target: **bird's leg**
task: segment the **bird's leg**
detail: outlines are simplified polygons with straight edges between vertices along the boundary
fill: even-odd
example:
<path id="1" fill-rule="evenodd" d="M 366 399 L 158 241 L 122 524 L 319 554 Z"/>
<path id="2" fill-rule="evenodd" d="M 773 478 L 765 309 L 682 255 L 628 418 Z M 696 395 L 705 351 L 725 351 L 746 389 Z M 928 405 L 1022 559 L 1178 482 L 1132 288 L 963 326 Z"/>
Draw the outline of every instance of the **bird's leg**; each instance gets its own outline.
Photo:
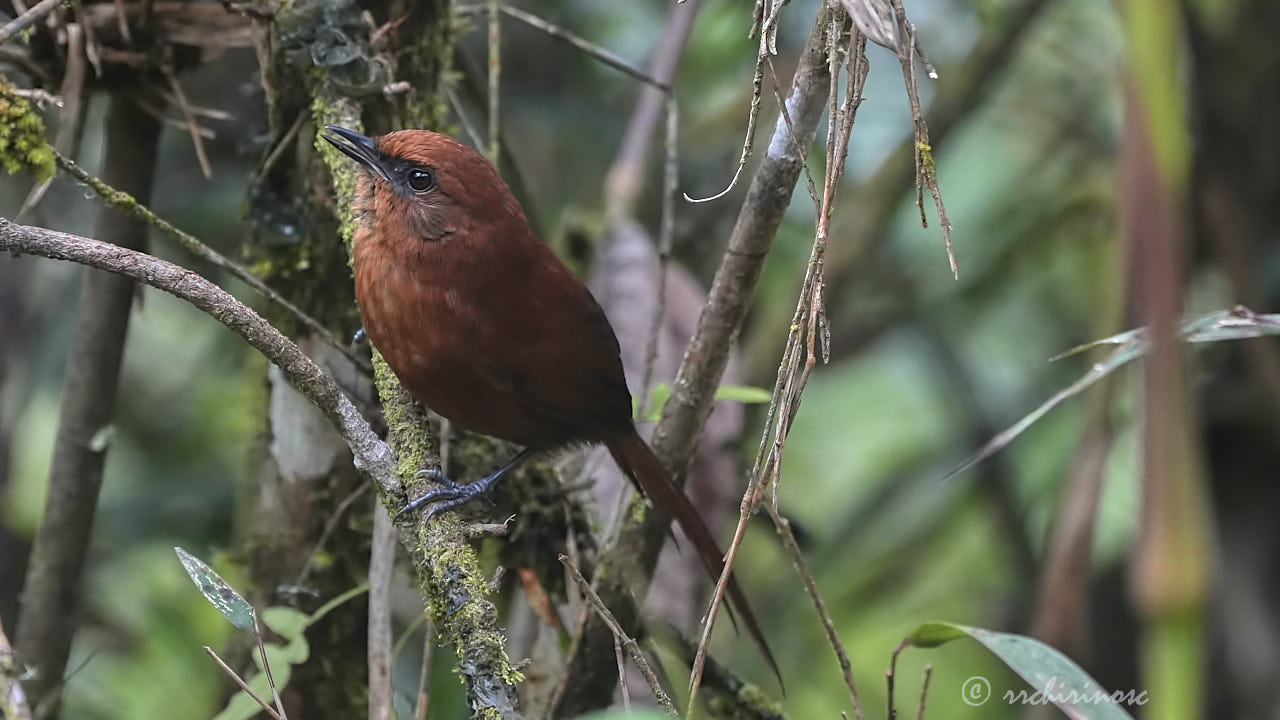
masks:
<path id="1" fill-rule="evenodd" d="M 439 489 L 431 491 L 409 503 L 397 513 L 397 517 L 428 503 L 439 502 L 426 513 L 424 520 L 428 520 L 437 513 L 455 508 L 465 504 L 492 491 L 505 475 L 516 468 L 535 453 L 532 449 L 526 448 L 488 476 L 469 484 L 459 484 L 450 479 L 439 470 L 428 469 L 417 472 L 417 476 L 427 478 L 443 486 Z"/>
<path id="2" fill-rule="evenodd" d="M 367 334 L 365 329 L 362 325 L 353 335 L 351 341 L 351 345 L 358 345 L 367 339 Z"/>

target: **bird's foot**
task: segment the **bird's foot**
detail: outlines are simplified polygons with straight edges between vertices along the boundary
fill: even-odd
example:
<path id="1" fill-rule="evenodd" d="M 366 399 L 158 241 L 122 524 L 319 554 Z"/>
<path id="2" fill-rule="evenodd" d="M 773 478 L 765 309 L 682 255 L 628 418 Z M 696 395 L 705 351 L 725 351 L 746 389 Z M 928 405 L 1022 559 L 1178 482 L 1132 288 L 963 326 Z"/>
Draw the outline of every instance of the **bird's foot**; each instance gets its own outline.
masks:
<path id="1" fill-rule="evenodd" d="M 488 500 L 487 496 L 500 476 L 500 472 L 496 472 L 478 481 L 468 484 L 462 484 L 455 482 L 438 469 L 431 468 L 419 471 L 415 477 L 422 479 L 428 479 L 440 485 L 439 489 L 433 490 L 414 500 L 397 512 L 396 517 L 430 503 L 437 503 L 426 512 L 423 521 L 429 520 L 438 513 L 456 508 L 466 504 L 477 498 Z"/>

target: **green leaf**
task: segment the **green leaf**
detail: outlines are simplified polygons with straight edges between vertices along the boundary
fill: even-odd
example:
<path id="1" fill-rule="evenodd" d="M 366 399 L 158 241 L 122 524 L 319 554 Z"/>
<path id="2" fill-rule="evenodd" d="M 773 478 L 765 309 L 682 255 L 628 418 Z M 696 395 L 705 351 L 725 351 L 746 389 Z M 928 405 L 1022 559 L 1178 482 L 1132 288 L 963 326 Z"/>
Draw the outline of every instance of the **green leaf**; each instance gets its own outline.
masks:
<path id="1" fill-rule="evenodd" d="M 1110 698 L 1120 695 L 1108 693 L 1090 676 L 1067 656 L 1050 646 L 1032 638 L 945 622 L 928 622 L 916 628 L 903 643 L 923 648 L 936 647 L 958 638 L 968 636 L 978 641 L 1027 682 L 1035 692 L 1029 694 L 1005 692 L 1003 702 L 1012 703 L 1021 700 L 1029 705 L 1051 702 L 1074 720 L 1133 720 L 1130 714 Z M 990 701 L 991 688 L 986 678 L 975 676 L 964 684 L 965 702 L 976 707 Z"/>
<path id="2" fill-rule="evenodd" d="M 304 631 L 311 624 L 310 616 L 292 608 L 280 606 L 266 608 L 262 614 L 262 621 L 264 625 L 280 636 L 288 640 L 293 640 L 303 636 Z"/>
<path id="3" fill-rule="evenodd" d="M 289 666 L 303 664 L 309 657 L 309 644 L 305 637 L 300 637 L 290 641 L 286 646 L 273 643 L 265 643 L 264 648 L 266 652 L 267 660 L 275 675 L 278 687 L 282 689 L 288 680 L 282 680 L 281 670 Z M 258 652 L 254 652 L 254 662 L 261 671 L 262 655 Z"/>
<path id="4" fill-rule="evenodd" d="M 1088 372 L 1069 386 L 1055 394 L 1038 407 L 995 436 L 963 463 L 946 475 L 945 479 L 960 473 L 987 459 L 1004 448 L 1029 427 L 1063 402 L 1077 395 L 1110 373 L 1147 353 L 1149 346 L 1146 328 L 1137 328 L 1078 346 L 1054 358 L 1056 360 L 1105 345 L 1118 345 L 1111 354 L 1091 367 Z M 1185 319 L 1179 330 L 1180 339 L 1188 343 L 1200 343 L 1252 338 L 1280 334 L 1280 314 L 1260 315 L 1240 305 L 1229 311 L 1218 311 Z"/>
<path id="5" fill-rule="evenodd" d="M 767 389 L 751 386 L 723 385 L 718 387 L 715 393 L 715 399 L 748 404 L 770 403 L 772 395 Z M 671 386 L 667 383 L 658 383 L 652 389 L 650 399 L 644 416 L 638 419 L 648 422 L 655 422 L 659 420 L 662 412 L 671 395 Z M 637 404 L 633 399 L 633 413 L 638 412 Z"/>
<path id="6" fill-rule="evenodd" d="M 648 422 L 655 422 L 660 419 L 661 413 L 671 394 L 671 386 L 667 383 L 657 383 L 652 389 L 648 409 L 645 414 L 641 419 Z"/>
<path id="7" fill-rule="evenodd" d="M 235 627 L 244 630 L 252 630 L 254 626 L 254 608 L 222 578 L 206 564 L 179 547 L 174 547 L 175 551 L 184 568 L 200 591 L 211 604 L 226 616 Z"/>
<path id="8" fill-rule="evenodd" d="M 749 386 L 723 385 L 717 388 L 715 395 L 715 399 L 737 402 L 747 404 L 758 404 L 771 402 L 772 393 L 764 388 Z"/>
<path id="9" fill-rule="evenodd" d="M 967 636 L 968 632 L 963 626 L 942 622 L 928 622 L 919 626 L 906 638 L 906 642 L 914 646 L 922 648 L 931 648 L 936 647 L 958 638 Z"/>

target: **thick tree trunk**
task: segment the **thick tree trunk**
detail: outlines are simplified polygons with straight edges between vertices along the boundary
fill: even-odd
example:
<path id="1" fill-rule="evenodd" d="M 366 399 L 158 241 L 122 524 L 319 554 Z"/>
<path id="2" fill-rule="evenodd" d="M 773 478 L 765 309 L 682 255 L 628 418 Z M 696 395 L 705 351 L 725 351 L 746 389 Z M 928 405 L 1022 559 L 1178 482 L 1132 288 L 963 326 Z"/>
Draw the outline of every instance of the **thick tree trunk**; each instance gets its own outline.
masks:
<path id="1" fill-rule="evenodd" d="M 36 672 L 27 689 L 37 705 L 60 687 L 78 614 L 82 571 L 88 549 L 106 453 L 111 441 L 111 422 L 134 289 L 133 282 L 120 276 L 86 269 L 76 334 L 69 354 L 60 419 L 56 436 L 45 515 L 34 543 L 23 593 L 16 640 L 18 653 Z M 111 185 L 135 196 L 142 204 L 149 201 L 159 137 L 159 123 L 121 92 L 113 96 L 108 114 L 102 178 Z M 118 211 L 104 207 L 95 224 L 95 238 L 124 247 L 142 249 L 147 233 L 146 225 Z"/>

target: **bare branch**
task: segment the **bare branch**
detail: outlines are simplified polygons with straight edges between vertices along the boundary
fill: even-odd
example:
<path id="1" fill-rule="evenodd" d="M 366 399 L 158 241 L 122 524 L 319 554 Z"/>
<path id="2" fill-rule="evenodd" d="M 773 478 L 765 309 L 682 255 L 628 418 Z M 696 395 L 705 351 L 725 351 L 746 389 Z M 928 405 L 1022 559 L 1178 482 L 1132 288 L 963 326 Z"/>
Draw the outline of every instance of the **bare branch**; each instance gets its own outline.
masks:
<path id="1" fill-rule="evenodd" d="M 927 698 L 930 682 L 932 675 L 932 665 L 927 665 L 924 670 L 920 696 L 917 711 L 916 720 L 924 720 Z"/>
<path id="2" fill-rule="evenodd" d="M 666 92 L 670 90 L 669 85 L 654 78 L 643 71 L 632 66 L 625 60 L 610 51 L 579 36 L 532 14 L 508 5 L 500 5 L 501 12 L 533 27 L 584 52 L 602 62 L 636 79 L 654 86 Z M 469 15 L 487 12 L 487 5 L 477 4 L 458 6 L 454 11 L 460 15 Z"/>
<path id="3" fill-rule="evenodd" d="M 163 73 L 171 89 L 175 102 L 181 113 L 192 140 L 198 163 L 205 179 L 211 179 L 212 171 L 203 143 L 203 133 L 192 107 L 176 76 L 171 69 L 165 68 Z"/>
<path id="4" fill-rule="evenodd" d="M 391 588 L 394 575 L 396 533 L 387 510 L 379 505 L 374 508 L 374 515 L 369 572 L 368 640 L 367 644 L 369 705 L 368 720 L 390 720 L 393 716 L 393 696 L 392 673 L 393 669 L 391 613 Z"/>
<path id="5" fill-rule="evenodd" d="M 922 112 L 917 89 L 918 82 L 914 66 L 914 54 L 918 44 L 915 28 L 908 20 L 901 0 L 891 0 L 896 16 L 900 41 L 897 50 L 904 77 L 904 82 L 912 115 L 914 128 L 917 195 L 917 205 L 920 211 L 922 226 L 927 226 L 920 190 L 923 185 L 929 188 L 937 211 L 950 267 L 954 277 L 958 279 L 958 268 L 951 241 L 952 225 L 943 202 L 937 178 L 936 165 L 929 139 L 929 131 Z M 930 67 L 930 75 L 936 77 L 936 72 Z"/>
<path id="6" fill-rule="evenodd" d="M 42 0 L 21 15 L 0 28 L 0 44 L 4 43 L 16 35 L 22 32 L 52 12 L 68 0 Z"/>
<path id="7" fill-rule="evenodd" d="M 621 642 L 641 672 L 664 713 L 673 716 L 678 716 L 676 709 L 660 684 L 635 640 L 629 637 L 596 592 L 591 587 L 574 564 L 570 562 L 566 555 L 560 554 L 559 559 L 600 618 L 613 634 L 616 642 Z"/>
<path id="8" fill-rule="evenodd" d="M 489 0 L 487 9 L 488 25 L 488 140 L 486 156 L 497 169 L 500 158 L 500 98 L 501 46 L 500 0 Z"/>
<path id="9" fill-rule="evenodd" d="M 255 609 L 253 616 L 254 624 L 252 630 L 259 655 L 263 672 L 269 685 L 278 715 L 274 712 L 272 717 L 278 717 L 282 720 L 288 720 L 278 688 L 271 669 L 264 642 L 258 614 Z"/>
<path id="10" fill-rule="evenodd" d="M 735 188 L 743 172 L 752 150 L 760 108 L 765 61 L 769 55 L 769 42 L 770 32 L 766 29 L 761 32 L 752 83 L 752 94 L 750 102 L 747 127 L 736 170 L 729 183 L 724 189 L 710 196 L 699 198 L 690 197 L 686 192 L 683 196 L 686 201 L 692 203 L 700 203 L 712 201 L 722 198 Z M 756 7 L 757 22 L 761 22 L 761 15 L 764 10 L 761 0 Z M 776 6 L 774 7 L 774 26 L 776 29 Z M 752 32 L 757 28 L 753 27 Z"/>
<path id="11" fill-rule="evenodd" d="M 243 679 L 222 660 L 212 648 L 208 646 L 204 646 L 205 651 L 233 681 L 246 693 L 253 699 L 275 720 L 283 720 L 280 714 L 268 703 L 253 690 L 248 685 Z"/>
<path id="12" fill-rule="evenodd" d="M 854 714 L 857 719 L 861 720 L 864 716 L 852 671 L 851 662 L 836 629 L 835 624 L 817 587 L 816 581 L 809 569 L 790 526 L 790 522 L 778 512 L 774 504 L 766 504 L 765 508 L 770 514 L 783 542 L 783 548 L 800 576 L 833 650 L 836 654 L 843 678 L 849 691 Z"/>
<path id="13" fill-rule="evenodd" d="M 335 348 L 365 372 L 372 372 L 368 361 L 353 352 L 348 346 L 337 339 L 324 326 L 281 295 L 246 268 L 223 255 L 195 237 L 156 215 L 147 207 L 128 194 L 113 187 L 85 171 L 70 159 L 55 151 L 55 156 L 58 166 L 76 179 L 88 186 L 110 206 L 123 210 L 174 239 L 194 255 L 229 273 L 247 284 L 256 291 L 285 310 L 320 339 Z"/>
<path id="14" fill-rule="evenodd" d="M 400 485 L 390 447 L 378 438 L 364 418 L 331 378 L 292 342 L 260 316 L 231 295 L 198 274 L 149 255 L 92 239 L 41 228 L 16 224 L 0 217 L 0 250 L 75 262 L 122 275 L 164 291 L 190 303 L 228 327 L 280 368 L 289 382 L 316 405 L 332 422 L 352 450 L 356 466 L 372 480 L 383 494 L 399 496 Z"/>

